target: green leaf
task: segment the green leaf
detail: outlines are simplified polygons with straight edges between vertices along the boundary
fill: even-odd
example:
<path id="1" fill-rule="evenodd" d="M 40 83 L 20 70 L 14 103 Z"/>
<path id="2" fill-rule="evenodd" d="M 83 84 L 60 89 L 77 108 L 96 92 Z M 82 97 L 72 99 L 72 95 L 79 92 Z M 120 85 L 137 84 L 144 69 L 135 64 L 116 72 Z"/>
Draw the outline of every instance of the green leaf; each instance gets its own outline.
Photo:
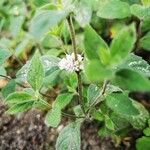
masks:
<path id="1" fill-rule="evenodd" d="M 110 50 L 111 56 L 110 64 L 111 63 L 117 64 L 124 60 L 133 49 L 134 47 L 134 45 L 136 41 L 136 34 L 135 25 L 133 24 L 127 27 L 125 27 L 117 34 L 119 35 L 116 35 L 111 44 Z"/>
<path id="2" fill-rule="evenodd" d="M 25 92 L 15 92 L 11 94 L 6 98 L 5 102 L 8 104 L 12 104 L 10 105 L 17 103 L 18 104 L 19 103 L 23 103 L 29 101 L 33 101 L 33 96 Z"/>
<path id="3" fill-rule="evenodd" d="M 31 61 L 31 64 L 30 64 L 27 76 L 28 83 L 31 85 L 34 90 L 39 90 L 41 87 L 43 83 L 44 75 L 45 77 L 44 69 L 43 65 L 40 59 L 38 54 L 36 53 L 33 57 Z"/>
<path id="4" fill-rule="evenodd" d="M 6 74 L 6 70 L 5 70 L 4 66 L 0 66 L 0 75 L 2 75 L 7 76 Z M 3 77 L 2 77 L 0 76 L 0 78 L 5 78 Z"/>
<path id="5" fill-rule="evenodd" d="M 44 68 L 45 72 L 45 76 L 49 76 L 51 74 L 55 71 L 59 70 L 58 65 L 58 61 L 59 63 L 60 59 L 56 57 L 47 55 L 44 55 L 40 57 L 40 59 Z M 18 71 L 16 77 L 17 75 L 17 81 L 20 82 L 26 82 L 27 80 L 27 76 L 30 64 L 31 64 L 31 61 L 29 61 Z"/>
<path id="6" fill-rule="evenodd" d="M 92 81 L 99 82 L 105 80 L 103 79 L 107 79 L 111 77 L 112 75 L 112 74 L 111 70 L 107 69 L 99 60 L 90 60 L 92 61 L 87 61 L 85 68 L 85 72 L 89 80 Z"/>
<path id="7" fill-rule="evenodd" d="M 150 128 L 148 126 L 147 128 L 143 130 L 144 135 L 149 136 L 150 136 Z"/>
<path id="8" fill-rule="evenodd" d="M 103 121 L 105 118 L 105 117 L 101 110 L 99 110 L 101 109 L 97 110 L 94 108 L 93 110 L 92 108 L 91 115 L 94 119 L 95 119 L 99 121 Z"/>
<path id="9" fill-rule="evenodd" d="M 29 102 L 21 103 L 13 105 L 10 109 L 7 110 L 7 113 L 12 114 L 14 114 L 27 111 L 28 109 L 29 111 L 30 107 L 31 109 L 34 102 L 33 101 Z"/>
<path id="10" fill-rule="evenodd" d="M 44 67 L 46 74 L 47 77 L 51 72 L 51 70 L 58 70 L 58 64 L 60 60 L 59 58 L 54 56 L 48 55 L 43 55 L 41 58 L 42 63 Z"/>
<path id="11" fill-rule="evenodd" d="M 132 53 L 127 57 L 127 58 L 122 64 L 118 66 L 118 69 L 130 69 L 134 71 L 136 71 L 143 74 L 145 76 L 150 77 L 150 65 L 143 59 L 141 59 L 143 58 Z"/>
<path id="12" fill-rule="evenodd" d="M 106 127 L 110 130 L 115 130 L 114 124 L 113 121 L 108 117 L 110 116 L 105 115 L 105 123 Z"/>
<path id="13" fill-rule="evenodd" d="M 97 14 L 97 16 L 102 17 L 100 18 L 113 19 L 117 19 L 115 18 L 120 19 L 125 18 L 130 16 L 130 7 L 128 3 L 120 1 L 121 0 L 103 0 L 105 1 L 101 1 L 99 7 Z"/>
<path id="14" fill-rule="evenodd" d="M 84 32 L 85 40 L 84 38 L 85 52 L 88 59 L 98 59 L 100 58 L 102 63 L 106 64 L 108 62 L 109 58 L 109 48 L 107 44 L 105 42 L 96 32 L 91 26 L 87 26 L 85 29 L 85 34 Z"/>
<path id="15" fill-rule="evenodd" d="M 0 64 L 2 65 L 11 55 L 11 54 L 8 50 L 0 48 Z"/>
<path id="16" fill-rule="evenodd" d="M 105 125 L 103 128 L 102 126 L 98 132 L 98 134 L 100 137 L 104 137 L 111 136 L 113 134 L 112 130 L 107 129 Z"/>
<path id="17" fill-rule="evenodd" d="M 142 4 L 145 6 L 150 6 L 150 0 L 141 0 Z"/>
<path id="18" fill-rule="evenodd" d="M 46 115 L 45 119 L 45 123 L 48 127 L 52 126 L 50 127 L 57 127 L 59 124 L 61 120 L 61 110 L 60 109 L 56 107 L 57 108 L 53 108 L 49 111 L 48 112 Z"/>
<path id="19" fill-rule="evenodd" d="M 123 69 L 119 70 L 116 74 L 115 81 L 115 83 L 123 89 L 134 91 L 150 91 L 150 81 L 145 77 L 141 74 L 132 70 L 128 69 Z"/>
<path id="20" fill-rule="evenodd" d="M 81 123 L 79 122 L 74 122 L 72 123 L 71 123 L 64 128 L 60 133 L 57 140 L 56 145 L 56 150 L 80 150 L 81 141 L 80 136 L 80 127 Z"/>
<path id="21" fill-rule="evenodd" d="M 147 19 L 143 20 L 143 21 L 141 25 L 141 28 L 142 32 L 146 32 L 150 30 L 150 19 Z"/>
<path id="22" fill-rule="evenodd" d="M 62 20 L 66 18 L 69 12 L 68 11 L 60 10 L 42 10 L 44 11 L 40 10 L 42 11 L 37 12 L 33 19 L 32 18 L 30 29 L 31 34 L 38 40 L 39 40 L 54 27 L 59 24 Z"/>
<path id="23" fill-rule="evenodd" d="M 149 150 L 150 148 L 150 137 L 147 137 L 143 136 L 143 137 L 138 139 L 136 142 L 136 149 L 139 150 Z"/>
<path id="24" fill-rule="evenodd" d="M 16 16 L 12 17 L 10 21 L 11 21 L 10 24 L 11 22 L 10 27 L 10 29 L 11 33 L 14 38 L 18 36 L 20 34 L 21 30 L 24 20 L 25 17 L 23 16 Z"/>
<path id="25" fill-rule="evenodd" d="M 33 105 L 34 108 L 37 108 L 42 110 L 46 110 L 50 108 L 50 104 L 44 100 L 40 99 L 38 100 L 36 100 Z"/>
<path id="26" fill-rule="evenodd" d="M 125 119 L 129 121 L 129 122 L 133 127 L 134 128 L 138 130 L 141 130 L 145 128 L 147 124 L 147 122 L 149 118 L 149 113 L 142 104 L 136 101 L 132 101 L 133 104 L 136 109 L 138 109 L 139 113 L 138 115 L 134 116 L 129 116 L 125 118 Z"/>
<path id="27" fill-rule="evenodd" d="M 78 2 L 75 7 L 74 14 L 75 12 L 75 18 L 77 22 L 78 22 L 81 27 L 85 27 L 86 25 L 90 23 L 92 15 L 92 7 L 91 0 L 83 0 L 79 2 Z"/>
<path id="28" fill-rule="evenodd" d="M 135 16 L 142 20 L 149 19 L 150 19 L 150 15 L 149 10 L 150 12 L 150 7 L 146 7 L 138 4 L 135 4 L 131 6 L 131 13 Z"/>
<path id="29" fill-rule="evenodd" d="M 100 89 L 97 85 L 93 84 L 92 84 L 88 87 L 87 96 L 87 100 L 88 108 L 90 106 L 100 99 L 101 94 Z"/>
<path id="30" fill-rule="evenodd" d="M 81 107 L 81 105 L 78 105 L 74 107 L 73 110 L 76 116 L 81 117 L 85 116 L 84 115 L 83 111 Z"/>
<path id="31" fill-rule="evenodd" d="M 57 84 L 57 80 L 60 74 L 60 70 L 57 69 L 59 68 L 54 68 L 50 70 L 47 74 L 50 74 L 48 75 L 44 78 L 43 84 L 46 88 L 47 87 L 55 85 L 56 82 Z M 53 69 L 54 69 L 54 70 L 53 71 Z"/>
<path id="32" fill-rule="evenodd" d="M 140 46 L 145 49 L 149 51 L 150 51 L 150 32 L 148 32 L 145 36 L 140 39 Z"/>
<path id="33" fill-rule="evenodd" d="M 16 84 L 15 80 L 10 80 L 12 81 L 9 81 L 7 85 L 3 88 L 1 92 L 2 92 L 3 97 L 5 98 L 10 94 L 13 92 L 15 92 Z"/>
<path id="34" fill-rule="evenodd" d="M 73 97 L 74 94 L 70 93 L 64 93 L 66 94 L 62 94 L 58 95 L 58 96 L 55 101 L 54 104 L 53 108 L 54 107 L 55 108 L 59 108 L 60 110 L 67 106 L 71 101 Z"/>
<path id="35" fill-rule="evenodd" d="M 107 106 L 113 110 L 115 112 L 123 116 L 124 115 L 125 117 L 125 115 L 129 116 L 134 115 L 138 115 L 139 113 L 139 112 L 134 106 L 132 103 L 132 98 L 131 100 L 128 96 L 121 93 L 115 93 L 108 95 L 106 98 L 106 102 Z"/>
<path id="36" fill-rule="evenodd" d="M 33 3 L 37 6 L 41 6 L 45 4 L 49 3 L 49 0 L 33 0 Z"/>
<path id="37" fill-rule="evenodd" d="M 117 86 L 116 86 L 109 84 L 108 84 L 105 91 L 105 95 L 110 94 L 116 92 L 122 92 L 123 90 Z"/>

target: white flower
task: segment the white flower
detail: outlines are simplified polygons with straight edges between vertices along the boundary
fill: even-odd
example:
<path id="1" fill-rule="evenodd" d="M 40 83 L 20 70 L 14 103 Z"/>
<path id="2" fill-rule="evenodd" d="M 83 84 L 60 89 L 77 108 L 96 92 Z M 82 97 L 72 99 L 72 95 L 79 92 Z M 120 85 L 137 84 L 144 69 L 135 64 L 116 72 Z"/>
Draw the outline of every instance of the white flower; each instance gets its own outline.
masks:
<path id="1" fill-rule="evenodd" d="M 78 59 L 76 62 L 75 57 L 73 53 L 70 55 L 68 55 L 67 53 L 66 58 L 62 58 L 58 65 L 61 70 L 65 70 L 71 73 L 75 71 L 83 70 L 83 57 L 80 55 L 79 54 L 77 55 Z"/>

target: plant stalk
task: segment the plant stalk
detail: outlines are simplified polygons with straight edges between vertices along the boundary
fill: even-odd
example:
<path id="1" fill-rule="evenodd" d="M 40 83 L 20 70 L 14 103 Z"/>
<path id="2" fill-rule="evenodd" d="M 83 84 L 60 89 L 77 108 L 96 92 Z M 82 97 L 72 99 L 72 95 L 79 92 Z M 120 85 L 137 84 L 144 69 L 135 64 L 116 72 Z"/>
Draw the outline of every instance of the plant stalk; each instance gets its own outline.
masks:
<path id="1" fill-rule="evenodd" d="M 68 16 L 70 17 L 67 19 L 70 31 L 70 34 L 72 42 L 73 51 L 74 53 L 75 61 L 78 61 L 77 49 L 75 35 L 75 31 L 73 23 L 72 16 Z M 82 91 L 82 82 L 81 75 L 81 71 L 76 71 L 77 76 L 78 80 L 78 91 L 77 91 L 79 95 L 79 99 L 78 102 L 81 106 L 84 113 L 85 113 L 84 106 L 83 106 Z"/>

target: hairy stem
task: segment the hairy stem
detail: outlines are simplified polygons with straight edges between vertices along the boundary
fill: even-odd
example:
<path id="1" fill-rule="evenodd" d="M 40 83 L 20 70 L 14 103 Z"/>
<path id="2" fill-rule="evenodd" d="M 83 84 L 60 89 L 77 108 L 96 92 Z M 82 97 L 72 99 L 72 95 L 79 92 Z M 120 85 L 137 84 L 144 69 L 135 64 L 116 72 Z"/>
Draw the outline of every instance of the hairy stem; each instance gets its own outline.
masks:
<path id="1" fill-rule="evenodd" d="M 77 54 L 77 50 L 75 36 L 75 32 L 72 19 L 72 16 L 71 16 L 67 19 L 70 31 L 71 38 L 72 42 L 73 52 L 74 50 L 74 55 L 76 62 L 78 59 Z"/>
<path id="2" fill-rule="evenodd" d="M 75 31 L 73 23 L 72 16 L 68 16 L 70 17 L 67 19 L 70 31 L 71 38 L 72 42 L 73 51 L 74 53 L 75 61 L 78 61 L 77 50 L 76 42 L 75 35 Z M 79 99 L 78 103 L 81 104 L 82 109 L 85 114 L 84 106 L 83 106 L 82 91 L 82 82 L 81 75 L 81 71 L 77 71 L 76 74 L 77 74 L 78 82 L 78 89 Z"/>

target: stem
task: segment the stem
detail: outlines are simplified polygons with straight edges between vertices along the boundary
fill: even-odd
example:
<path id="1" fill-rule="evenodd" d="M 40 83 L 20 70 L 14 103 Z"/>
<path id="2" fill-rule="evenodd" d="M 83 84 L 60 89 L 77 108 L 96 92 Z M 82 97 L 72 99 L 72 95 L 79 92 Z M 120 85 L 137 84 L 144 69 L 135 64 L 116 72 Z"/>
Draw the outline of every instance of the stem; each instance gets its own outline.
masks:
<path id="1" fill-rule="evenodd" d="M 78 117 L 72 114 L 67 114 L 69 113 L 62 112 L 62 115 L 67 117 L 74 118 L 86 118 L 84 117 Z"/>
<path id="2" fill-rule="evenodd" d="M 138 23 L 137 28 L 137 40 L 135 44 L 135 52 L 138 52 L 140 47 L 139 42 L 142 35 L 141 28 L 143 21 L 142 20 Z"/>
<path id="3" fill-rule="evenodd" d="M 75 61 L 78 61 L 77 49 L 75 35 L 75 31 L 73 23 L 72 16 L 68 16 L 70 17 L 67 19 L 70 31 L 71 38 L 72 42 L 73 51 L 74 53 Z M 76 71 L 77 76 L 78 80 L 78 90 L 79 98 L 78 103 L 81 104 L 82 109 L 85 114 L 84 106 L 83 106 L 82 91 L 82 82 L 81 75 L 81 71 Z"/>
<path id="4" fill-rule="evenodd" d="M 72 17 L 71 16 L 67 19 L 70 31 L 71 38 L 72 42 L 73 52 L 74 50 L 75 61 L 79 60 L 78 59 L 77 54 L 76 42 L 75 37 L 75 32 L 73 24 Z"/>
<path id="5" fill-rule="evenodd" d="M 41 44 L 37 44 L 37 46 L 42 57 L 43 54 L 44 56 L 44 53 L 40 45 Z"/>
<path id="6" fill-rule="evenodd" d="M 11 80 L 13 78 L 7 77 L 9 76 L 1 75 L 0 73 L 0 77 L 2 77 L 8 80 Z"/>
<path id="7" fill-rule="evenodd" d="M 105 80 L 103 84 L 101 95 L 104 95 L 106 91 L 107 86 L 109 82 L 110 81 Z"/>

